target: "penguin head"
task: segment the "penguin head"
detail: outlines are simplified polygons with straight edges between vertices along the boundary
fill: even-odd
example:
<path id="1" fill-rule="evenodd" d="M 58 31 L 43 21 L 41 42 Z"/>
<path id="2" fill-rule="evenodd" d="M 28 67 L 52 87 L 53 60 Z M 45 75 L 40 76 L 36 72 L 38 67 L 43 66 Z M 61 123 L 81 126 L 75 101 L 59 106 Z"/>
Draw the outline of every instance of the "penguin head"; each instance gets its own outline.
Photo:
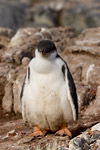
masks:
<path id="1" fill-rule="evenodd" d="M 37 48 L 37 53 L 39 53 L 39 55 L 45 58 L 49 57 L 47 58 L 52 57 L 53 57 L 57 55 L 57 50 L 55 44 L 50 40 L 42 40 L 38 43 Z"/>

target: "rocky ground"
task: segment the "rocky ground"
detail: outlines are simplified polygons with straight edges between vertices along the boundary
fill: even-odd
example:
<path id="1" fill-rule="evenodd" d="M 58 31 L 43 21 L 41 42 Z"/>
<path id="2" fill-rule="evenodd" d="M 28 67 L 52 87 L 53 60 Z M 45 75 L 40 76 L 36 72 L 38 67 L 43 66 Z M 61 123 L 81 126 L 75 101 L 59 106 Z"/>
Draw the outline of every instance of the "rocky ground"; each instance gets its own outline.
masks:
<path id="1" fill-rule="evenodd" d="M 6 28 L 0 28 L 0 86 L 0 145 L 0 149 L 8 150 L 33 149 L 38 150 L 42 149 L 46 150 L 51 149 L 57 149 L 84 150 L 88 149 L 99 150 L 100 148 L 100 124 L 98 124 L 100 121 L 100 59 L 100 28 L 95 28 L 87 29 L 78 35 L 76 35 L 75 29 L 68 27 L 62 27 L 56 28 L 22 28 L 18 30 L 15 35 L 13 30 Z M 20 101 L 19 97 L 27 66 L 29 62 L 32 58 L 37 44 L 41 39 L 49 39 L 54 41 L 57 47 L 59 54 L 64 58 L 68 65 L 75 81 L 77 89 L 79 109 L 79 119 L 77 122 L 69 123 L 68 127 L 71 131 L 73 135 L 72 140 L 67 137 L 59 137 L 49 133 L 44 137 L 38 138 L 36 139 L 29 136 L 33 129 L 24 124 L 21 118 Z M 94 127 L 91 129 L 92 125 Z"/>
<path id="2" fill-rule="evenodd" d="M 15 120 L 17 121 L 12 120 L 12 121 L 0 123 L 0 150 L 43 150 L 65 150 L 99 150 L 100 148 L 100 123 L 94 126 L 90 129 L 88 129 L 84 132 L 72 139 L 66 136 L 64 137 L 60 137 L 53 134 L 48 134 L 43 137 L 39 137 L 35 138 L 36 137 L 30 137 L 29 135 L 32 131 L 32 129 L 28 127 L 23 124 L 22 120 Z M 77 131 L 76 129 L 75 131 Z"/>

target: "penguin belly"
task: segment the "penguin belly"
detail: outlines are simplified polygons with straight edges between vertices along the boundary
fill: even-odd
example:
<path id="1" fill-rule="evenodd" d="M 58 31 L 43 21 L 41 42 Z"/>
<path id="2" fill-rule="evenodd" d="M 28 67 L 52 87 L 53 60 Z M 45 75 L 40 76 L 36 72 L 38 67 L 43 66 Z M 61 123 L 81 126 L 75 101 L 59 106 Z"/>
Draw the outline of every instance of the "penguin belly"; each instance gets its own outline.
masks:
<path id="1" fill-rule="evenodd" d="M 30 126 L 38 125 L 42 130 L 46 130 L 47 131 L 49 130 L 54 132 L 58 130 L 63 123 L 65 123 L 70 120 L 73 120 L 71 107 L 67 99 L 67 92 L 65 82 L 64 83 L 63 79 L 55 80 L 54 79 L 58 78 L 54 76 L 52 79 L 52 75 L 48 76 L 49 75 L 38 77 L 38 74 L 37 77 L 30 82 L 26 87 L 25 92 L 23 99 L 23 107 L 22 107 L 24 111 L 23 116 L 24 120 L 28 122 Z"/>

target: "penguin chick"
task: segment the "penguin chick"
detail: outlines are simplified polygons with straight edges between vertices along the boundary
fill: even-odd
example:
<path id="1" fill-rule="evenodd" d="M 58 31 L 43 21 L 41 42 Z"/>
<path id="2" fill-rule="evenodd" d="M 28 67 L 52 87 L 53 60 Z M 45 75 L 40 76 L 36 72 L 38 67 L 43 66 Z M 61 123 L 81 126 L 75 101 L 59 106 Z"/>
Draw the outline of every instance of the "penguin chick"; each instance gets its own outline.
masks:
<path id="1" fill-rule="evenodd" d="M 29 125 L 33 126 L 34 132 L 30 135 L 35 136 L 42 136 L 45 131 L 49 131 L 56 132 L 57 135 L 66 135 L 71 136 L 71 132 L 67 129 L 66 124 L 70 121 L 72 121 L 78 119 L 78 106 L 76 90 L 74 82 L 72 76 L 66 63 L 58 54 L 57 51 L 55 44 L 52 41 L 48 40 L 43 40 L 38 43 L 37 49 L 35 51 L 35 57 L 30 61 L 25 78 L 21 93 L 21 98 L 22 116 L 25 122 L 28 122 Z"/>

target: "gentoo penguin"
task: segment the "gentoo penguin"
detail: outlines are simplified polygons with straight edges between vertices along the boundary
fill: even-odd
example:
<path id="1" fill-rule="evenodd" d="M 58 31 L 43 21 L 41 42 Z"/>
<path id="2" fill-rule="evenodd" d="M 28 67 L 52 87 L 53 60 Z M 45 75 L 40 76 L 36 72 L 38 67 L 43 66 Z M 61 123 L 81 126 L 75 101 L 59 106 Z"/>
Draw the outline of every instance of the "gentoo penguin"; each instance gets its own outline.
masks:
<path id="1" fill-rule="evenodd" d="M 66 135 L 71 136 L 71 132 L 67 129 L 66 124 L 70 121 L 76 120 L 78 117 L 78 106 L 76 90 L 74 82 L 72 76 L 66 63 L 58 54 L 57 51 L 55 44 L 52 41 L 48 40 L 42 40 L 38 43 L 36 51 L 35 52 L 35 56 L 30 62 L 28 66 L 27 71 L 23 85 L 21 93 L 21 100 L 22 116 L 25 122 L 28 122 L 29 125 L 33 126 L 33 131 L 32 136 L 39 136 L 44 135 L 44 131 L 51 131 L 57 134 L 58 135 Z"/>

